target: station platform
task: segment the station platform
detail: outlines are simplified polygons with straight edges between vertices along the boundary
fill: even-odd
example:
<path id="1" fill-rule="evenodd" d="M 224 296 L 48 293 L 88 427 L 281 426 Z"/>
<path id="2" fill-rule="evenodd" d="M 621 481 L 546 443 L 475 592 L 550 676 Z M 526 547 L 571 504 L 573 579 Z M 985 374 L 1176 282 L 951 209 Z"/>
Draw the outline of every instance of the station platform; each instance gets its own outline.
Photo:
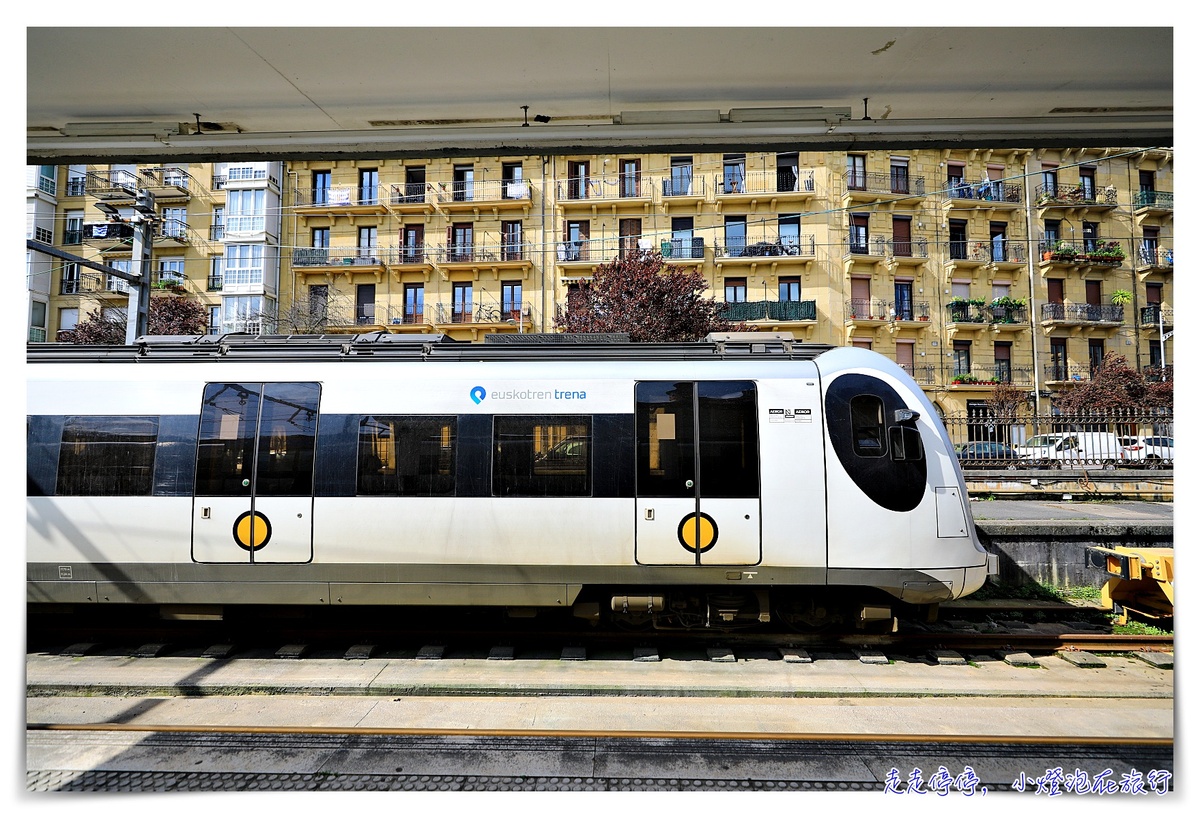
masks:
<path id="1" fill-rule="evenodd" d="M 26 662 L 27 723 L 109 723 L 135 727 L 196 724 L 243 728 L 324 727 L 447 733 L 466 731 L 572 734 L 684 735 L 689 734 L 805 735 L 1068 736 L 1092 739 L 1173 737 L 1173 666 L 1126 655 L 1102 656 L 1103 667 L 1082 667 L 1058 656 L 1038 656 L 1031 665 L 1013 664 L 997 655 L 967 656 L 961 664 L 940 664 L 927 658 L 841 654 L 805 656 L 728 656 L 699 650 L 644 661 L 625 655 L 597 655 L 578 660 L 557 658 L 468 659 L 456 658 L 233 658 L 28 655 Z"/>

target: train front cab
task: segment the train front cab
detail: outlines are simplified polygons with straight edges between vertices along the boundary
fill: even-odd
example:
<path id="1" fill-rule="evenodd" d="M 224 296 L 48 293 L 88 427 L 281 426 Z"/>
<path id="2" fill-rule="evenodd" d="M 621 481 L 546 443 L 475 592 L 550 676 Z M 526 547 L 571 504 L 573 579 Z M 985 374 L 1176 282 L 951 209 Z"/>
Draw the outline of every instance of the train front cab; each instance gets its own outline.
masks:
<path id="1" fill-rule="evenodd" d="M 988 555 L 978 541 L 963 480 L 946 433 L 934 409 L 919 388 L 896 365 L 873 353 L 848 348 L 831 351 L 817 361 L 822 373 L 827 430 L 828 578 L 830 586 L 860 586 L 879 589 L 903 602 L 921 606 L 954 599 L 976 591 L 996 568 L 996 558 Z"/>

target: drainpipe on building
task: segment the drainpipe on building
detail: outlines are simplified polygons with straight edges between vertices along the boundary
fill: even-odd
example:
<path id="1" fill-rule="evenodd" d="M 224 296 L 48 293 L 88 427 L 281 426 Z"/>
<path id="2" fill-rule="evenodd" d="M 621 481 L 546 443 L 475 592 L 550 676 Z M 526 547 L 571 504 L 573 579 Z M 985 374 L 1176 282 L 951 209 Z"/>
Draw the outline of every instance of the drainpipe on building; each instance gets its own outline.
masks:
<path id="1" fill-rule="evenodd" d="M 546 300 L 547 296 L 546 287 L 547 253 L 546 230 L 546 198 L 547 184 L 546 167 L 549 157 L 541 155 L 542 165 L 541 171 L 542 177 L 540 216 L 541 247 L 540 254 L 541 299 L 540 332 L 546 332 Z"/>
<path id="2" fill-rule="evenodd" d="M 293 224 L 291 232 L 291 240 L 293 249 L 298 238 L 298 215 L 296 211 L 295 192 L 298 185 L 298 172 L 289 169 L 286 174 L 292 178 L 292 200 L 290 208 Z M 294 256 L 294 251 L 286 265 L 289 272 L 290 298 L 288 309 L 294 316 L 296 308 L 296 284 L 294 267 L 291 260 Z M 281 268 L 282 268 L 284 248 L 279 247 Z M 278 332 L 278 315 L 275 326 Z M 281 201 L 286 191 L 281 191 Z"/>

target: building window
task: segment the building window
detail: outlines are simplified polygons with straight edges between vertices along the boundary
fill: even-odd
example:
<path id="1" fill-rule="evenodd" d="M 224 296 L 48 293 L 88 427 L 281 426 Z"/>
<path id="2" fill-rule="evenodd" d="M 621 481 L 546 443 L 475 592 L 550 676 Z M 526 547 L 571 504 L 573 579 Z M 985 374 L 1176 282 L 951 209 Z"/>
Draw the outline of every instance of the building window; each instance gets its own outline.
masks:
<path id="1" fill-rule="evenodd" d="M 1089 365 L 1090 373 L 1094 377 L 1097 371 L 1101 368 L 1105 353 L 1105 345 L 1103 339 L 1089 339 L 1088 344 Z"/>
<path id="2" fill-rule="evenodd" d="M 523 165 L 519 163 L 503 163 L 502 168 L 502 197 L 506 199 L 525 199 L 529 198 L 528 186 L 523 182 Z"/>
<path id="3" fill-rule="evenodd" d="M 726 278 L 724 287 L 725 299 L 725 303 L 744 303 L 747 299 L 747 280 L 744 278 Z"/>
<path id="4" fill-rule="evenodd" d="M 61 271 L 61 286 L 60 293 L 64 295 L 70 295 L 77 294 L 81 291 L 79 265 L 75 262 L 64 262 Z"/>
<path id="5" fill-rule="evenodd" d="M 691 195 L 693 191 L 693 160 L 691 156 L 672 156 L 671 161 L 671 174 L 669 180 L 664 180 L 664 196 L 676 196 Z"/>
<path id="6" fill-rule="evenodd" d="M 865 190 L 866 186 L 865 155 L 847 154 L 847 163 L 846 184 L 848 189 L 853 190 Z"/>
<path id="7" fill-rule="evenodd" d="M 851 214 L 849 227 L 850 233 L 850 254 L 865 254 L 869 253 L 868 235 L 869 217 L 865 214 Z"/>
<path id="8" fill-rule="evenodd" d="M 453 201 L 474 201 L 474 169 L 472 165 L 456 165 L 453 170 Z"/>
<path id="9" fill-rule="evenodd" d="M 894 286 L 894 294 L 895 300 L 894 307 L 895 319 L 903 321 L 914 321 L 913 298 L 913 282 L 897 280 Z"/>
<path id="10" fill-rule="evenodd" d="M 473 286 L 471 282 L 454 282 L 452 286 L 452 323 L 468 323 L 472 320 L 473 308 Z"/>
<path id="11" fill-rule="evenodd" d="M 800 191 L 799 168 L 799 155 L 796 151 L 786 153 L 778 153 L 776 157 L 776 191 Z"/>
<path id="12" fill-rule="evenodd" d="M 779 293 L 778 301 L 782 302 L 799 302 L 801 293 L 801 278 L 797 276 L 780 277 L 778 281 Z"/>
<path id="13" fill-rule="evenodd" d="M 949 219 L 948 224 L 950 257 L 953 259 L 966 260 L 968 257 L 967 238 L 967 223 L 965 220 L 953 219 Z"/>
<path id="14" fill-rule="evenodd" d="M 264 265 L 263 260 L 264 245 L 226 245 L 224 280 L 225 286 L 258 286 L 263 284 Z"/>
<path id="15" fill-rule="evenodd" d="M 226 229 L 230 232 L 262 232 L 265 228 L 266 191 L 262 189 L 248 189 L 244 190 L 229 190 L 227 194 L 227 202 L 225 210 L 225 219 Z"/>
<path id="16" fill-rule="evenodd" d="M 423 284 L 410 284 L 404 285 L 404 303 L 403 324 L 415 324 L 424 323 L 424 289 Z"/>
<path id="17" fill-rule="evenodd" d="M 747 225 L 745 216 L 726 216 L 724 227 L 726 250 L 724 255 L 734 257 L 743 255 L 746 248 L 747 236 Z"/>
<path id="18" fill-rule="evenodd" d="M 722 193 L 746 193 L 746 179 L 745 154 L 725 154 L 723 161 L 723 186 Z"/>
<path id="19" fill-rule="evenodd" d="M 1096 169 L 1091 167 L 1080 167 L 1080 186 L 1084 201 L 1094 201 L 1096 198 L 1096 186 L 1095 177 Z"/>
<path id="20" fill-rule="evenodd" d="M 585 161 L 568 161 L 567 166 L 567 199 L 583 199 L 588 197 L 588 184 L 589 164 Z"/>
<path id="21" fill-rule="evenodd" d="M 420 203 L 425 201 L 426 187 L 426 169 L 422 167 L 405 167 L 405 178 L 404 191 L 400 198 L 402 203 Z"/>
<path id="22" fill-rule="evenodd" d="M 618 182 L 621 197 L 626 198 L 639 197 L 641 193 L 640 159 L 621 159 L 620 164 L 620 174 Z"/>
<path id="23" fill-rule="evenodd" d="M 76 307 L 60 308 L 58 312 L 58 331 L 69 331 L 73 330 L 77 327 L 79 319 L 79 309 Z"/>
<path id="24" fill-rule="evenodd" d="M 522 221 L 502 221 L 501 226 L 501 260 L 510 261 L 522 260 L 525 256 L 522 241 Z"/>
<path id="25" fill-rule="evenodd" d="M 954 340 L 953 345 L 952 357 L 953 361 L 953 374 L 955 377 L 971 374 L 971 342 Z"/>
<path id="26" fill-rule="evenodd" d="M 313 204 L 318 205 L 328 204 L 330 199 L 331 179 L 331 171 L 325 170 L 312 172 L 312 197 Z"/>
<path id="27" fill-rule="evenodd" d="M 997 341 L 994 345 L 994 377 L 996 381 L 1003 383 L 1012 383 L 1011 346 L 1012 348 L 1012 342 L 1001 342 Z"/>
<path id="28" fill-rule="evenodd" d="M 378 204 L 379 169 L 371 168 L 369 169 L 360 169 L 359 174 L 359 200 L 360 204 L 369 205 Z"/>
<path id="29" fill-rule="evenodd" d="M 518 281 L 506 281 L 501 283 L 501 309 L 503 318 L 520 321 L 523 304 L 522 299 L 522 283 Z"/>
<path id="30" fill-rule="evenodd" d="M 896 193 L 909 193 L 909 164 L 907 159 L 892 158 L 890 164 L 890 178 L 891 192 Z"/>

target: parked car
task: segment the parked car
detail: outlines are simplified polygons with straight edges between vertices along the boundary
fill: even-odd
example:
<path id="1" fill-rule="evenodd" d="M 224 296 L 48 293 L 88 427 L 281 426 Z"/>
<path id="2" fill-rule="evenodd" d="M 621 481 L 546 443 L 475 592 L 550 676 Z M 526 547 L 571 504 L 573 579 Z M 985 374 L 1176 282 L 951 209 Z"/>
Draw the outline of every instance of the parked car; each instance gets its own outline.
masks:
<path id="1" fill-rule="evenodd" d="M 956 450 L 962 468 L 994 468 L 1015 469 L 1025 467 L 1019 454 L 1010 446 L 1004 443 L 984 441 L 978 441 L 959 445 Z"/>
<path id="2" fill-rule="evenodd" d="M 1126 459 L 1150 468 L 1162 467 L 1166 463 L 1173 463 L 1173 436 L 1125 436 L 1120 438 L 1126 453 Z"/>
<path id="3" fill-rule="evenodd" d="M 1018 456 L 1049 468 L 1074 467 L 1091 467 L 1100 466 L 1105 469 L 1112 469 L 1128 460 L 1125 447 L 1115 434 L 1104 432 L 1076 431 L 1038 435 L 1015 447 Z"/>

